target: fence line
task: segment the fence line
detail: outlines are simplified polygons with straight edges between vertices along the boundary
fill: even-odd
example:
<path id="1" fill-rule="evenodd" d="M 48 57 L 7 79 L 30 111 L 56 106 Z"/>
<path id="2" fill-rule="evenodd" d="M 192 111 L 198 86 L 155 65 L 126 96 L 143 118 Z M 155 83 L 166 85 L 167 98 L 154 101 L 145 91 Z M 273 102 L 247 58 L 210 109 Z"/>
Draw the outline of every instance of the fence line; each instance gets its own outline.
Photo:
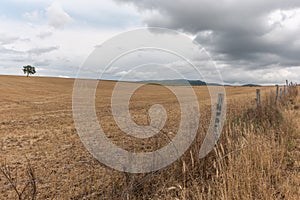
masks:
<path id="1" fill-rule="evenodd" d="M 288 95 L 289 89 L 293 87 L 296 87 L 297 85 L 297 83 L 290 82 L 290 84 L 287 79 L 285 85 L 283 85 L 283 89 L 277 84 L 275 85 L 276 89 L 275 100 L 275 104 L 277 104 L 278 100 L 283 98 L 284 96 Z M 256 96 L 255 100 L 256 102 L 256 106 L 259 107 L 261 106 L 261 96 L 260 89 L 256 89 Z"/>

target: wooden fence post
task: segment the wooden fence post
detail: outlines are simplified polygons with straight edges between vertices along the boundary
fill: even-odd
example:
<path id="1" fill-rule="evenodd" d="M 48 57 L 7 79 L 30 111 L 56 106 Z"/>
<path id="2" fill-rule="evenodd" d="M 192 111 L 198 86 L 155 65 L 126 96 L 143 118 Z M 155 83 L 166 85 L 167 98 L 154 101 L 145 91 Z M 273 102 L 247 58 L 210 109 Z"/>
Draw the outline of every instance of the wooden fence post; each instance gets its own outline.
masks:
<path id="1" fill-rule="evenodd" d="M 212 114 L 214 118 L 213 125 L 208 130 L 208 132 L 205 137 L 200 149 L 199 154 L 199 158 L 203 158 L 212 150 L 214 146 L 217 142 L 221 133 L 221 129 L 224 122 L 221 120 L 224 120 L 224 115 L 226 114 L 224 111 L 225 106 L 226 108 L 225 98 L 225 94 L 219 92 L 217 102 L 218 103 L 214 104 L 214 108 L 217 110 L 213 109 L 214 110 Z"/>
<path id="2" fill-rule="evenodd" d="M 260 89 L 256 89 L 256 101 L 257 107 L 260 107 L 261 103 L 260 98 Z"/>
<path id="3" fill-rule="evenodd" d="M 285 86 L 286 90 L 285 88 L 285 94 L 287 94 L 289 86 L 288 81 L 287 79 L 286 81 L 286 88 Z"/>
<path id="4" fill-rule="evenodd" d="M 280 99 L 281 99 L 283 92 L 281 87 L 280 90 Z"/>
<path id="5" fill-rule="evenodd" d="M 279 87 L 280 86 L 276 85 L 276 91 L 275 104 L 277 103 L 279 92 Z"/>
<path id="6" fill-rule="evenodd" d="M 221 120 L 222 112 L 224 100 L 224 94 L 220 93 L 218 95 L 218 101 L 216 107 L 217 105 L 216 110 L 216 115 L 214 128 L 215 142 L 215 143 L 217 142 L 220 135 L 221 130 L 220 132 Z"/>
<path id="7" fill-rule="evenodd" d="M 284 85 L 284 94 L 285 96 L 288 92 L 287 85 Z"/>

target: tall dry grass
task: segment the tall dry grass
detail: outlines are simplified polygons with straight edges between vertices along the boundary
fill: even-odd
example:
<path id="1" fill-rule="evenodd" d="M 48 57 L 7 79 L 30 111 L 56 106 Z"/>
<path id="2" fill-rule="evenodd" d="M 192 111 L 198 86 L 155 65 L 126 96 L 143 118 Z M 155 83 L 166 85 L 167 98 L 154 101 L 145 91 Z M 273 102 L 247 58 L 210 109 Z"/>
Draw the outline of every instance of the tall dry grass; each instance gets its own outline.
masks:
<path id="1" fill-rule="evenodd" d="M 198 138 L 186 154 L 177 162 L 165 169 L 151 174 L 138 175 L 126 174 L 121 178 L 114 180 L 112 197 L 104 192 L 98 197 L 110 199 L 298 199 L 296 192 L 299 186 L 291 184 L 290 179 L 290 171 L 293 162 L 289 155 L 289 149 L 296 133 L 294 122 L 286 115 L 285 110 L 293 109 L 293 105 L 298 93 L 297 88 L 293 87 L 286 96 L 282 98 L 275 104 L 275 95 L 272 93 L 268 94 L 262 102 L 262 106 L 258 107 L 250 102 L 229 103 L 229 107 L 227 116 L 227 121 L 218 144 L 210 154 L 205 158 L 200 161 L 197 156 L 202 139 Z M 203 127 L 201 131 L 205 131 L 207 127 Z"/>

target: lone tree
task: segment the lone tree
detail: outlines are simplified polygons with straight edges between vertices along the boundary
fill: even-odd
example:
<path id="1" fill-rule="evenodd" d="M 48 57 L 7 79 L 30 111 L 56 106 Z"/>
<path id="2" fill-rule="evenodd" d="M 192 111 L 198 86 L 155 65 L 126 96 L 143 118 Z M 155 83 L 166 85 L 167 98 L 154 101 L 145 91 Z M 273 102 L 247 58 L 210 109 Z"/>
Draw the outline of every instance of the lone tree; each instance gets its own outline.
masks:
<path id="1" fill-rule="evenodd" d="M 29 74 L 35 74 L 36 73 L 35 69 L 36 68 L 30 65 L 26 65 L 28 66 L 23 66 L 23 71 L 25 75 L 26 73 L 28 78 Z"/>

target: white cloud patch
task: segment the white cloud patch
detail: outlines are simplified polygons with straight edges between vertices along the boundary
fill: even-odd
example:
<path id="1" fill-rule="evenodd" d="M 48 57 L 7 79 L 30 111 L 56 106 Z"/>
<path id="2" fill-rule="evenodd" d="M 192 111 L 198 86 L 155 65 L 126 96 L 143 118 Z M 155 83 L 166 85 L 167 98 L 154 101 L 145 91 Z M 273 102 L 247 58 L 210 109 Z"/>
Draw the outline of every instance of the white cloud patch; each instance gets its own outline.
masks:
<path id="1" fill-rule="evenodd" d="M 104 30 L 92 28 L 83 29 L 80 27 L 67 28 L 58 30 L 50 27 L 46 24 L 34 24 L 21 22 L 9 19 L 2 20 L 0 16 L 2 31 L 4 32 L 0 32 L 0 74 L 22 75 L 21 67 L 28 64 L 33 65 L 37 68 L 37 75 L 42 76 L 56 76 L 60 75 L 72 77 L 75 77 L 78 69 L 88 56 L 93 50 L 95 45 L 100 44 L 119 32 L 118 30 Z M 20 33 L 15 30 L 17 26 L 19 30 L 23 30 Z"/>
<path id="2" fill-rule="evenodd" d="M 69 76 L 59 75 L 57 76 L 60 78 L 71 78 Z"/>
<path id="3" fill-rule="evenodd" d="M 55 28 L 59 29 L 64 27 L 64 26 L 72 21 L 72 19 L 68 13 L 64 10 L 60 4 L 61 3 L 55 2 L 54 1 L 46 10 L 46 16 L 48 17 L 48 21 L 49 25 Z"/>
<path id="4" fill-rule="evenodd" d="M 25 12 L 23 15 L 23 16 L 26 20 L 33 21 L 37 21 L 44 17 L 44 13 L 41 11 L 36 10 L 29 12 Z"/>
<path id="5" fill-rule="evenodd" d="M 0 8 L 8 11 L 0 14 L 0 74 L 5 74 L 22 75 L 20 68 L 24 65 L 30 64 L 36 66 L 39 76 L 43 75 L 48 76 L 64 76 L 75 77 L 78 69 L 93 50 L 96 45 L 100 44 L 114 35 L 126 30 L 137 27 L 140 23 L 140 14 L 131 6 L 121 6 L 110 0 L 103 0 L 99 1 L 89 0 L 76 0 L 72 1 L 66 0 L 57 0 L 53 1 L 49 0 L 30 0 L 26 1 L 18 0 L 4 1 Z"/>

